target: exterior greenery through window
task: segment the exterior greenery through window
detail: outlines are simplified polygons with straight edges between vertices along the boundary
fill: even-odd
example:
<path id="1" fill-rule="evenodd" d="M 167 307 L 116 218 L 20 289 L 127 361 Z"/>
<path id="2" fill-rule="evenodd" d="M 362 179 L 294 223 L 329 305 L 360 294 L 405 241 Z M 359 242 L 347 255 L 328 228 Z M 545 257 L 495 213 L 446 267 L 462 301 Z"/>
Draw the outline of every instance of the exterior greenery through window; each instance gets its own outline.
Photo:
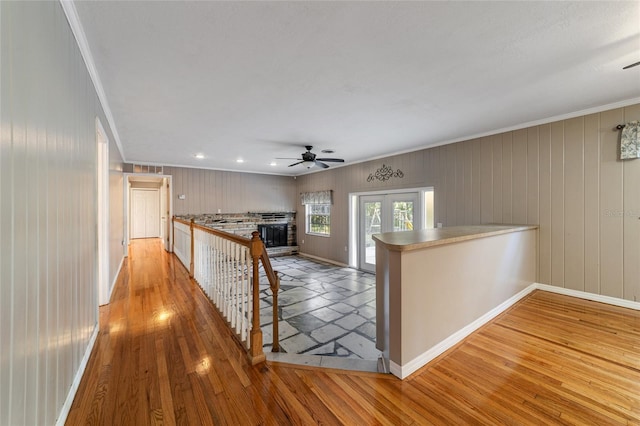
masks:
<path id="1" fill-rule="evenodd" d="M 307 227 L 306 232 L 309 234 L 314 234 L 328 236 L 330 235 L 330 216 L 331 204 L 306 204 L 306 221 Z"/>

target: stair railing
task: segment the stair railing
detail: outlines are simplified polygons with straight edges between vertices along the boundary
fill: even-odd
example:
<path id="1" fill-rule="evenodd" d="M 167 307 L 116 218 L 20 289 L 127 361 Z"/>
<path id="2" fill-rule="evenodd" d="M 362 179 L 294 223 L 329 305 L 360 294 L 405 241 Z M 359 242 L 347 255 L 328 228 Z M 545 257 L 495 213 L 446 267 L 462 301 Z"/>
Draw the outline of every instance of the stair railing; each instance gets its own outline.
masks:
<path id="1" fill-rule="evenodd" d="M 280 283 L 277 272 L 273 270 L 265 247 L 257 231 L 253 231 L 251 239 L 198 225 L 192 220 L 188 221 L 173 217 L 174 235 L 179 235 L 174 241 L 174 252 L 213 304 L 224 317 L 243 345 L 247 348 L 249 360 L 254 365 L 265 360 L 262 331 L 260 326 L 259 267 L 261 261 L 273 295 L 273 352 L 279 351 L 278 328 L 278 310 L 277 299 Z"/>

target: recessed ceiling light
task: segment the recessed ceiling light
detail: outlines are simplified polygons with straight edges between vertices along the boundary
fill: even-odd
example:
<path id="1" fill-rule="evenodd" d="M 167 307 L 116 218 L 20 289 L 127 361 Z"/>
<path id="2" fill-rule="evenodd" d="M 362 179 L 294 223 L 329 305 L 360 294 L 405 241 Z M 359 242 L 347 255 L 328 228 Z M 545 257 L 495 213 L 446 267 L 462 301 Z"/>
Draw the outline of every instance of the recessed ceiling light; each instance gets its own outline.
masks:
<path id="1" fill-rule="evenodd" d="M 278 164 L 274 161 L 273 160 L 270 164 L 270 166 L 275 166 Z"/>
<path id="2" fill-rule="evenodd" d="M 196 154 L 193 156 L 198 159 L 203 159 L 205 158 L 204 154 L 200 153 Z"/>
<path id="3" fill-rule="evenodd" d="M 244 161 L 244 160 L 240 158 L 240 159 L 235 160 L 238 162 L 236 163 L 243 163 Z"/>
<path id="4" fill-rule="evenodd" d="M 330 149 L 324 149 L 326 150 L 322 150 L 321 152 L 326 154 L 330 154 L 335 152 L 334 150 Z"/>

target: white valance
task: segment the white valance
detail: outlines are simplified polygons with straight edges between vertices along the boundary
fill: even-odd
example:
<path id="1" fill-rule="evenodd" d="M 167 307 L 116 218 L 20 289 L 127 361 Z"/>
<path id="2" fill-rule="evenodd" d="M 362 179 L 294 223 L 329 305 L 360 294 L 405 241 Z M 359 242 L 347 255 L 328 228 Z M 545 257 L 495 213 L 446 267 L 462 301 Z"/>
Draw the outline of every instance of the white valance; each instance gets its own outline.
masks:
<path id="1" fill-rule="evenodd" d="M 621 159 L 633 159 L 640 158 L 640 121 L 633 121 L 626 124 L 622 130 L 620 156 Z"/>
<path id="2" fill-rule="evenodd" d="M 312 204 L 332 204 L 332 190 L 327 190 L 323 191 L 309 192 L 304 192 L 300 194 L 301 196 L 301 202 L 303 205 Z"/>

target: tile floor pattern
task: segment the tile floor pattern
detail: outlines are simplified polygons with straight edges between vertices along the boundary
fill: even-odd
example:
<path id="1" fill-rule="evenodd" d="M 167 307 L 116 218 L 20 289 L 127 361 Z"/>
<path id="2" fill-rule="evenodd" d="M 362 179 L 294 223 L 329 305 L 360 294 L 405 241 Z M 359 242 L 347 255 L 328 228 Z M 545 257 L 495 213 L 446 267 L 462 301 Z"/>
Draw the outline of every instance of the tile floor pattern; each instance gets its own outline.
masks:
<path id="1" fill-rule="evenodd" d="M 375 315 L 375 275 L 349 268 L 342 267 L 300 256 L 284 256 L 271 259 L 273 269 L 279 272 L 281 283 L 279 295 L 279 332 L 281 351 L 291 354 L 320 355 L 355 359 L 376 360 L 381 353 L 375 348 Z M 267 279 L 264 275 L 260 278 L 261 302 L 261 320 L 265 352 L 270 351 L 272 342 L 272 296 Z"/>

